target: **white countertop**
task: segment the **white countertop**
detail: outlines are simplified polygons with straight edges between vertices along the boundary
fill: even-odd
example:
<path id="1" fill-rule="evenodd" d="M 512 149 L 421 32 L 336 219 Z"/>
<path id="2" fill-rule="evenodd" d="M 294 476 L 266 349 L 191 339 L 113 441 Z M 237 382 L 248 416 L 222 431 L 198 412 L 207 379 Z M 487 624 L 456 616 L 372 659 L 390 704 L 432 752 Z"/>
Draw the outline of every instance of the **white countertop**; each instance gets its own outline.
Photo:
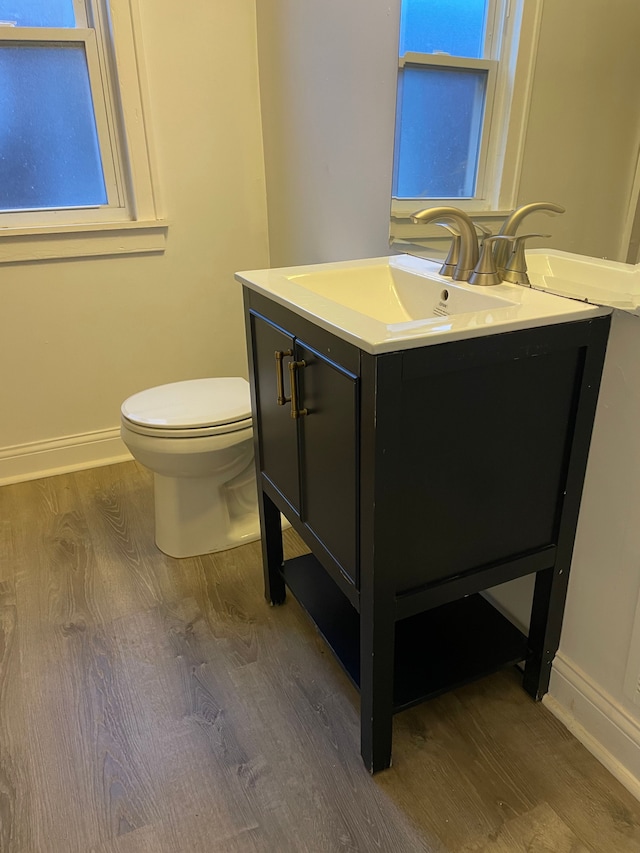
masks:
<path id="1" fill-rule="evenodd" d="M 612 313 L 610 307 L 589 304 L 576 298 L 566 298 L 531 288 L 507 283 L 486 287 L 457 282 L 439 274 L 440 263 L 406 255 L 283 268 L 236 272 L 236 279 L 250 289 L 271 299 L 328 331 L 370 353 L 377 354 L 518 330 L 587 319 Z M 457 301 L 464 308 L 448 314 L 449 306 Z M 409 304 L 416 301 L 416 294 L 423 296 L 419 307 Z M 409 291 L 402 290 L 408 281 Z"/>

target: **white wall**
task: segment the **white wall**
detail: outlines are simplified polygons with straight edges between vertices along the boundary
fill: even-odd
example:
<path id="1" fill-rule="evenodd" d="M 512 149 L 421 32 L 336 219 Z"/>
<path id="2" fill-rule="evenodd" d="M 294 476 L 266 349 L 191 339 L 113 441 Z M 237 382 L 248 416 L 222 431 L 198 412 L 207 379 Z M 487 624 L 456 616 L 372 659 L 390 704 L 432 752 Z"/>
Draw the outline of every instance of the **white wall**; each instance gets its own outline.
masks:
<path id="1" fill-rule="evenodd" d="M 144 49 L 148 76 L 152 126 L 166 211 L 170 224 L 166 252 L 163 256 L 133 256 L 0 266 L 0 482 L 87 459 L 99 461 L 125 449 L 110 437 L 117 434 L 120 404 L 130 393 L 157 384 L 205 375 L 247 374 L 240 287 L 233 279 L 234 270 L 268 266 L 266 204 L 258 89 L 254 0 L 236 0 L 232 3 L 192 0 L 183 10 L 167 0 L 140 0 Z M 68 437 L 80 435 L 85 439 L 70 449 Z"/>
<path id="2" fill-rule="evenodd" d="M 271 259 L 274 266 L 383 255 L 389 252 L 388 242 L 399 18 L 399 0 L 376 2 L 369 0 L 259 0 L 257 5 L 262 106 L 268 198 Z"/>
<path id="3" fill-rule="evenodd" d="M 633 702 L 633 692 L 624 689 L 629 667 L 634 690 L 640 679 L 640 656 L 631 641 L 640 601 L 640 444 L 637 437 L 640 420 L 640 318 L 620 312 L 614 312 L 581 507 L 560 648 L 554 665 L 548 705 L 640 799 L 640 705 Z"/>
<path id="4" fill-rule="evenodd" d="M 610 694 L 621 697 L 633 622 L 640 589 L 640 443 L 638 439 L 640 420 L 640 318 L 620 312 L 614 312 L 594 431 L 574 553 L 569 600 L 563 628 L 562 651 L 591 676 Z M 640 709 L 629 706 L 630 710 L 640 715 Z"/>

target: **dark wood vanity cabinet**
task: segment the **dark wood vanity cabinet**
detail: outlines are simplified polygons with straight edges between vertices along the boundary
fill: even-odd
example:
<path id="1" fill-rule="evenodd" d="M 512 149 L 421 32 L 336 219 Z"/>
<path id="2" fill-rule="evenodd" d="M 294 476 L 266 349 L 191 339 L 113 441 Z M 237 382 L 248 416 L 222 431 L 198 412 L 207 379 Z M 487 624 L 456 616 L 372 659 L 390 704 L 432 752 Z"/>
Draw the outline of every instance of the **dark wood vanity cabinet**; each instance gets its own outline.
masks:
<path id="1" fill-rule="evenodd" d="M 610 321 L 603 317 L 373 355 L 331 334 L 261 294 L 245 287 L 245 307 L 252 391 L 266 598 L 281 604 L 287 587 L 310 615 L 361 694 L 361 754 L 371 772 L 390 766 L 392 713 L 510 664 L 525 661 L 524 688 L 536 699 L 545 694 L 559 638 L 577 518 Z M 532 572 L 537 574 L 529 633 L 525 636 L 481 594 L 491 587 Z M 284 513 L 312 553 L 283 562 L 280 513 Z"/>

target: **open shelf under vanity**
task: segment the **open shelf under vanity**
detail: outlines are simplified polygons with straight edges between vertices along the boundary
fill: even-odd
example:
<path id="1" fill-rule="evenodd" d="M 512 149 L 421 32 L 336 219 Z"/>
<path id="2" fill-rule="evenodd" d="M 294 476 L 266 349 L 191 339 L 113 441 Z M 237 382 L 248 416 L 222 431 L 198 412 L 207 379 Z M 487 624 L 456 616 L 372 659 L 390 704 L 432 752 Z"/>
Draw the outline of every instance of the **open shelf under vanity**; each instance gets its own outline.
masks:
<path id="1" fill-rule="evenodd" d="M 527 637 L 478 592 L 454 601 L 397 621 L 395 631 L 393 705 L 396 712 L 525 659 L 527 655 Z M 360 687 L 360 615 L 314 556 L 309 554 L 285 561 L 282 573 L 288 588 L 310 617 L 355 686 Z"/>

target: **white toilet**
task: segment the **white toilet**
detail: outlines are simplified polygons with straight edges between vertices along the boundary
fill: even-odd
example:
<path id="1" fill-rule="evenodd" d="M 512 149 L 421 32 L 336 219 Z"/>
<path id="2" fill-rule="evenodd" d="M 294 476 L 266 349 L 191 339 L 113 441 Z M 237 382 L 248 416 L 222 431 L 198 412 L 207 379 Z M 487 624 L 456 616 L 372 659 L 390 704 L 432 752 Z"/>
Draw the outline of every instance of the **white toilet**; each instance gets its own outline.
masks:
<path id="1" fill-rule="evenodd" d="M 260 538 L 249 383 L 244 378 L 235 377 L 188 380 L 155 387 L 130 396 L 121 406 L 121 436 L 134 458 L 154 473 L 156 543 L 160 550 L 172 557 L 189 557 L 228 549 Z"/>

